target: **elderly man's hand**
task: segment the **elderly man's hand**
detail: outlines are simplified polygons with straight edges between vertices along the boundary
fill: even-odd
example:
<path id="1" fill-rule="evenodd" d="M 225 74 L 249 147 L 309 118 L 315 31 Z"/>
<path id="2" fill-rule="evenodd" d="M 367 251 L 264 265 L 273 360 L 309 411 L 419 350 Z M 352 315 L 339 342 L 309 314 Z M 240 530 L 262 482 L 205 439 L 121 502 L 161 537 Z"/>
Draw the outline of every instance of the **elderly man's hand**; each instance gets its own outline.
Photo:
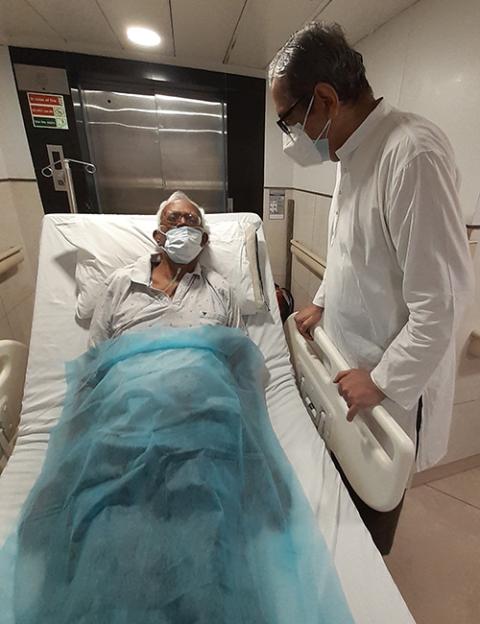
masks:
<path id="1" fill-rule="evenodd" d="M 371 408 L 381 403 L 385 396 L 383 392 L 375 385 L 368 371 L 361 369 L 351 369 L 338 372 L 333 382 L 338 384 L 338 392 L 345 400 L 349 408 L 347 415 L 347 420 L 352 421 L 354 417 L 360 410 Z"/>
<path id="2" fill-rule="evenodd" d="M 314 304 L 310 304 L 298 312 L 294 317 L 298 330 L 305 339 L 309 340 L 313 340 L 311 331 L 320 321 L 322 316 L 323 308 Z"/>

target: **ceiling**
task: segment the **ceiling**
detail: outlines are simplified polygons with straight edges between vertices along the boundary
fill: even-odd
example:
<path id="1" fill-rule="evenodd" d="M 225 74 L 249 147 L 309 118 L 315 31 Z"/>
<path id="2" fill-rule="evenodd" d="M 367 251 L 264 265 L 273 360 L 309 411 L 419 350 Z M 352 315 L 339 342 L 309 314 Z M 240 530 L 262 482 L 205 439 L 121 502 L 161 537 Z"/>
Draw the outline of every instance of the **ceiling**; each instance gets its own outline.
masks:
<path id="1" fill-rule="evenodd" d="M 317 19 L 339 22 L 344 27 L 350 42 L 355 43 L 412 4 L 417 0 L 137 0 L 22 0 L 0 0 L 0 44 L 80 52 L 115 57 L 145 60 L 251 75 L 263 76 L 270 60 L 289 35 L 308 20 Z M 157 31 L 162 37 L 162 44 L 157 48 L 148 50 L 137 47 L 126 39 L 126 28 L 132 25 L 148 27 Z"/>

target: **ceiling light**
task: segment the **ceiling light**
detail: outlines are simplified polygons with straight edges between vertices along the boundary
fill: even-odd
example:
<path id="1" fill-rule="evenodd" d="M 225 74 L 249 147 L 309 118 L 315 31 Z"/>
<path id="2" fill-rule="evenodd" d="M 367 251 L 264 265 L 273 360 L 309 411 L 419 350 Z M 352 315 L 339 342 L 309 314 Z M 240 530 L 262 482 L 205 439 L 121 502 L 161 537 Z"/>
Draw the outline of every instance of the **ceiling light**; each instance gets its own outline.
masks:
<path id="1" fill-rule="evenodd" d="M 127 36 L 129 40 L 138 45 L 146 47 L 152 47 L 156 46 L 160 44 L 161 39 L 158 33 L 150 29 L 145 28 L 141 27 L 128 27 L 127 30 Z"/>

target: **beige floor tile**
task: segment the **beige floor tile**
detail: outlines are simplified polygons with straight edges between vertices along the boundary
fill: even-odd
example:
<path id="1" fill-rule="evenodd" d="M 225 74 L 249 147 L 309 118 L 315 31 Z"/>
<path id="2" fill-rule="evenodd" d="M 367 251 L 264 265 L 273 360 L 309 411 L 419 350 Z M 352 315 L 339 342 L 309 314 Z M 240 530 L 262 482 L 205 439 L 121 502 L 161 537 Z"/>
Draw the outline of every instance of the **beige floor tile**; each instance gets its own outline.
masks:
<path id="1" fill-rule="evenodd" d="M 428 485 L 437 490 L 441 491 L 465 502 L 480 508 L 480 467 L 474 469 L 459 473 L 446 478 L 430 482 Z"/>
<path id="2" fill-rule="evenodd" d="M 421 486 L 408 491 L 394 546 L 391 553 L 385 560 L 392 575 L 418 624 L 478 624 L 480 620 L 480 510 L 475 508 L 427 486 Z"/>

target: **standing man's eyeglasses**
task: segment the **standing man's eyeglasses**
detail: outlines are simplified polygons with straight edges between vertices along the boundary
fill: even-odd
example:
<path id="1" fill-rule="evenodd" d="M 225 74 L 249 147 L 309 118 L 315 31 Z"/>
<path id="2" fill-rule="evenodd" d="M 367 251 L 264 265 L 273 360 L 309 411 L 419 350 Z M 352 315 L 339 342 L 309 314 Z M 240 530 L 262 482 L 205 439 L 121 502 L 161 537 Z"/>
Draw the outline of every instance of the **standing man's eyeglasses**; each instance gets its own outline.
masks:
<path id="1" fill-rule="evenodd" d="M 294 102 L 294 103 L 286 112 L 282 114 L 276 122 L 279 128 L 286 134 L 290 135 L 290 129 L 285 120 L 293 111 L 299 103 L 303 101 L 307 97 L 304 95 Z"/>

